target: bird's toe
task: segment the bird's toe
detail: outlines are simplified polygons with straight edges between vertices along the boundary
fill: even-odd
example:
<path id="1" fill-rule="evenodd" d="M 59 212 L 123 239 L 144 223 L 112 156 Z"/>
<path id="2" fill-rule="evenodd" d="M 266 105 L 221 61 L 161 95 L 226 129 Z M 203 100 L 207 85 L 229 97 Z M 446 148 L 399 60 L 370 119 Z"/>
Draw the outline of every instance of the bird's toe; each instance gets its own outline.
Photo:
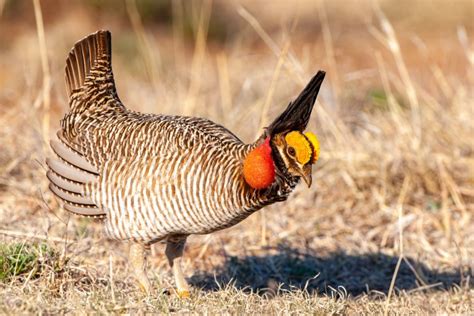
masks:
<path id="1" fill-rule="evenodd" d="M 190 297 L 190 293 L 189 290 L 185 289 L 183 290 L 179 290 L 178 288 L 177 293 L 178 297 L 182 299 L 186 299 Z"/>

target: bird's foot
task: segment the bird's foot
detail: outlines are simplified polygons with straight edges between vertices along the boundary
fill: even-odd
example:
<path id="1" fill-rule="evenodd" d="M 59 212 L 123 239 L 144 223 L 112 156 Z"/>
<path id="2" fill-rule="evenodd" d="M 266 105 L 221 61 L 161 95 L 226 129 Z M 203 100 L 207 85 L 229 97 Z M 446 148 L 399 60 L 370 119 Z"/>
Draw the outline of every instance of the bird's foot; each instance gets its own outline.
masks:
<path id="1" fill-rule="evenodd" d="M 182 299 L 188 299 L 190 297 L 190 293 L 189 290 L 185 289 L 177 289 L 176 291 L 179 298 Z"/>

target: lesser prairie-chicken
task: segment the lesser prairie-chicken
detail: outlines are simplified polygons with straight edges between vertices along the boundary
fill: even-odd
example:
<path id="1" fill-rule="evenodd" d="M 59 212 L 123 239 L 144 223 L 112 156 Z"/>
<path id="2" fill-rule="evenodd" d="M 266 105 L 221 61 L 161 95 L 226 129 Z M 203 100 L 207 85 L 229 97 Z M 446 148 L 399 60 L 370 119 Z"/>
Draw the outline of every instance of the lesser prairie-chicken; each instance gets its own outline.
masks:
<path id="1" fill-rule="evenodd" d="M 246 144 L 224 127 L 206 119 L 196 117 L 144 114 L 129 110 L 121 102 L 116 92 L 111 63 L 111 36 L 109 31 L 98 31 L 75 44 L 67 59 L 66 78 L 70 108 L 61 122 L 61 128 L 57 133 L 58 140 L 51 140 L 51 146 L 58 158 L 47 160 L 50 190 L 62 200 L 64 209 L 72 213 L 104 218 L 107 236 L 130 243 L 129 262 L 141 287 L 149 293 L 151 288 L 145 269 L 145 253 L 147 246 L 159 241 L 166 242 L 166 254 L 174 275 L 178 294 L 182 297 L 189 295 L 189 289 L 181 270 L 180 263 L 186 239 L 191 234 L 207 234 L 236 224 L 263 207 L 287 198 L 301 178 L 310 186 L 312 166 L 319 157 L 319 142 L 314 134 L 304 132 L 325 74 L 322 70 L 315 75 L 297 98 L 263 132 L 261 137 L 251 144 Z"/>

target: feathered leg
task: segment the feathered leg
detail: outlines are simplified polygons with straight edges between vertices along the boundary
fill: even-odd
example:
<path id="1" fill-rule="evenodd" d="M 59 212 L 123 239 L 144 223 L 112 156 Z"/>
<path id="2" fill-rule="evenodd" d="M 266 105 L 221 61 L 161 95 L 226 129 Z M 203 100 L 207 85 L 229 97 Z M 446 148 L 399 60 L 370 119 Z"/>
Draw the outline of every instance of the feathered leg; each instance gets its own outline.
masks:
<path id="1" fill-rule="evenodd" d="M 186 237 L 177 239 L 169 238 L 167 241 L 165 253 L 167 257 L 174 276 L 177 289 L 178 296 L 181 298 L 185 298 L 189 297 L 189 287 L 183 275 L 181 268 L 182 261 L 182 257 L 186 240 Z"/>
<path id="2" fill-rule="evenodd" d="M 133 243 L 130 245 L 129 258 L 130 264 L 134 274 L 142 290 L 148 294 L 152 293 L 151 292 L 151 285 L 149 280 L 146 274 L 146 256 L 145 252 L 146 250 L 146 246 L 142 244 L 137 243 Z"/>

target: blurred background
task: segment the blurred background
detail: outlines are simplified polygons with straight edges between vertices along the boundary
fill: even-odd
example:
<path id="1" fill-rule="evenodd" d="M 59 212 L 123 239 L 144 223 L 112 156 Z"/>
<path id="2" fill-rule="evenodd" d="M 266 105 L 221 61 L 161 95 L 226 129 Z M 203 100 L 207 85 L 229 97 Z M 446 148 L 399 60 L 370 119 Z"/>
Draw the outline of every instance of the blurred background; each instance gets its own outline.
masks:
<path id="1" fill-rule="evenodd" d="M 56 303 L 84 309 L 111 311 L 107 303 L 113 295 L 115 307 L 131 300 L 140 308 L 142 303 L 156 311 L 169 311 L 169 301 L 142 301 L 136 292 L 125 260 L 126 246 L 103 238 L 101 222 L 67 215 L 47 190 L 44 159 L 51 154 L 47 145 L 68 107 L 64 79 L 65 59 L 75 42 L 99 29 L 111 30 L 113 41 L 113 66 L 119 97 L 128 108 L 144 112 L 203 116 L 227 127 L 247 143 L 253 141 L 264 126 L 280 113 L 320 68 L 328 72 L 308 129 L 317 133 L 321 142 L 321 160 L 315 165 L 311 190 L 301 185 L 287 202 L 266 208 L 235 227 L 211 236 L 193 236 L 186 251 L 185 270 L 194 286 L 201 289 L 188 307 L 193 312 L 206 305 L 210 311 L 221 311 L 228 295 L 245 298 L 226 305 L 226 311 L 281 312 L 293 304 L 296 311 L 375 313 L 388 308 L 399 313 L 473 312 L 474 195 L 474 88 L 474 3 L 469 0 L 294 1 L 208 0 L 199 1 L 105 0 L 66 1 L 52 0 L 0 0 L 0 239 L 4 249 L 19 243 L 36 254 L 38 242 L 52 250 L 50 261 L 35 261 L 40 275 L 49 275 L 22 284 L 26 269 L 7 276 L 10 286 L 0 285 L 5 309 L 63 311 Z M 156 287 L 168 287 L 170 279 L 160 244 L 152 248 L 151 274 Z M 249 295 L 247 291 L 273 293 L 274 298 L 262 304 L 263 297 Z M 216 284 L 227 284 L 225 291 L 215 292 Z M 113 264 L 116 279 L 108 279 Z M 60 263 L 61 273 L 52 268 Z M 111 284 L 122 290 L 114 293 Z M 101 293 L 91 297 L 83 293 Z M 33 303 L 32 295 L 41 298 Z M 289 291 L 280 296 L 280 289 Z"/>

